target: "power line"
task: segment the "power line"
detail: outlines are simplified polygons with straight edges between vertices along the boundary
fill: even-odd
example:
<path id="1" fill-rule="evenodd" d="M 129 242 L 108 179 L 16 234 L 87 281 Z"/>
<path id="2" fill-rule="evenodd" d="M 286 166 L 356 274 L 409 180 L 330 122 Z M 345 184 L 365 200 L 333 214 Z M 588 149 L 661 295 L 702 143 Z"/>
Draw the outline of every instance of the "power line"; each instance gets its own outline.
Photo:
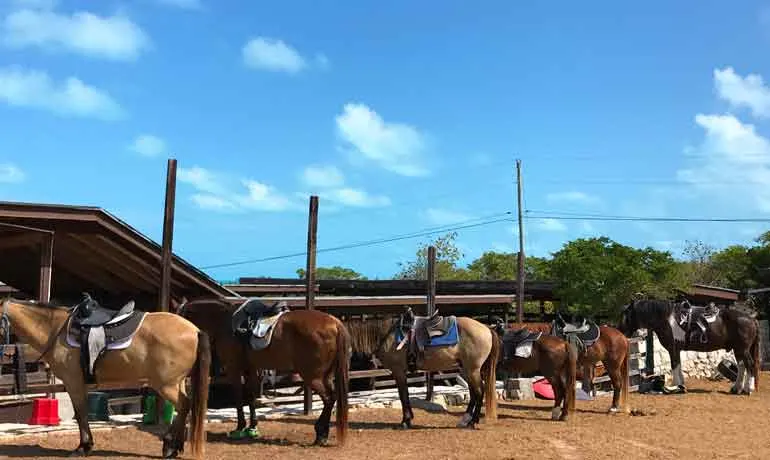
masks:
<path id="1" fill-rule="evenodd" d="M 738 223 L 770 223 L 770 218 L 716 218 L 694 217 L 649 217 L 627 216 L 609 216 L 587 215 L 560 215 L 555 213 L 535 216 L 527 215 L 524 219 L 537 220 L 573 220 L 596 221 L 625 221 L 648 222 L 715 222 Z"/>
<path id="2" fill-rule="evenodd" d="M 500 216 L 510 216 L 511 212 L 507 211 L 493 215 L 494 219 L 482 220 L 483 218 L 472 219 L 455 224 L 429 228 L 410 233 L 398 235 L 333 247 L 320 249 L 315 252 L 320 253 L 324 253 L 388 243 L 398 241 L 432 235 L 438 233 L 465 229 L 484 226 L 502 222 L 512 222 L 514 219 L 507 217 L 500 218 Z M 219 264 L 200 267 L 203 269 L 211 269 L 236 266 L 306 256 L 307 251 L 288 254 Z"/>

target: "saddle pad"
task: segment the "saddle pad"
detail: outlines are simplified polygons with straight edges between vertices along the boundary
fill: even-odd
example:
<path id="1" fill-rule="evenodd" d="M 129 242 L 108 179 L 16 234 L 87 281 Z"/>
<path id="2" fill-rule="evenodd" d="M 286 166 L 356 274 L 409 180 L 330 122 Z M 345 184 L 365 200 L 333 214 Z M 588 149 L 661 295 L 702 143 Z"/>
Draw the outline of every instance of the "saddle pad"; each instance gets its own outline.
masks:
<path id="1" fill-rule="evenodd" d="M 134 311 L 121 320 L 122 324 L 114 325 L 119 322 L 118 318 L 114 319 L 104 326 L 94 327 L 91 328 L 92 333 L 98 329 L 104 332 L 105 350 L 119 350 L 128 348 L 131 344 L 133 338 L 143 323 L 146 313 L 141 311 Z M 67 345 L 73 348 L 80 348 L 80 327 L 72 322 L 72 317 L 68 321 L 66 341 Z"/>
<path id="2" fill-rule="evenodd" d="M 445 334 L 436 336 L 428 337 L 427 333 L 423 325 L 426 318 L 420 317 L 415 321 L 415 327 L 417 332 L 416 336 L 417 342 L 420 346 L 428 347 L 452 346 L 458 344 L 458 329 L 455 315 L 447 317 L 448 326 Z"/>
<path id="3" fill-rule="evenodd" d="M 518 345 L 515 349 L 514 356 L 524 358 L 529 358 L 531 355 L 534 342 L 530 341 L 526 341 Z"/>
<path id="4" fill-rule="evenodd" d="M 505 334 L 502 339 L 503 347 L 503 355 L 504 359 L 509 359 L 514 357 L 527 358 L 531 357 L 532 348 L 535 341 L 539 340 L 543 333 L 541 332 L 534 332 L 524 329 L 520 329 L 518 330 L 510 331 Z"/>
<path id="5" fill-rule="evenodd" d="M 260 319 L 256 327 L 253 329 L 251 337 L 249 339 L 249 344 L 253 350 L 258 351 L 265 349 L 270 345 L 275 326 L 280 317 L 287 312 L 284 311 L 274 316 Z"/>

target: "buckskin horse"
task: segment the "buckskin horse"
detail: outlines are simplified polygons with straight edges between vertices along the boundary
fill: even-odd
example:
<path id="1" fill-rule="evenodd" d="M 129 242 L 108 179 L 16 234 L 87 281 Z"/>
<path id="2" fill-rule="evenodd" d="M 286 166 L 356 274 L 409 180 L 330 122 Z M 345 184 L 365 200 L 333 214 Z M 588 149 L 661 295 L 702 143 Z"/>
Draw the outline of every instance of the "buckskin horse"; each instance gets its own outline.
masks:
<path id="1" fill-rule="evenodd" d="M 567 421 L 570 415 L 575 412 L 575 399 L 577 350 L 565 340 L 559 337 L 546 334 L 540 331 L 533 331 L 526 328 L 512 328 L 506 330 L 504 321 L 497 317 L 493 317 L 494 324 L 487 327 L 495 332 L 497 337 L 502 343 L 502 358 L 500 362 L 501 367 L 510 371 L 529 374 L 536 372 L 542 373 L 551 385 L 554 391 L 554 406 L 552 410 L 552 420 Z"/>
<path id="2" fill-rule="evenodd" d="M 131 302 L 120 310 L 105 309 L 87 296 L 84 301 L 73 307 L 24 301 L 8 298 L 3 301 L 0 323 L 0 334 L 7 339 L 12 331 L 22 342 L 27 344 L 49 364 L 54 375 L 61 379 L 72 402 L 80 434 L 80 443 L 73 455 L 86 456 L 90 454 L 94 444 L 88 420 L 86 370 L 83 366 L 82 354 L 88 346 L 101 342 L 102 346 L 96 359 L 85 363 L 93 365 L 92 376 L 97 383 L 119 383 L 144 381 L 177 409 L 177 416 L 163 438 L 162 457 L 173 458 L 184 450 L 186 417 L 191 413 L 190 441 L 192 454 L 197 458 L 204 456 L 205 426 L 209 387 L 210 347 L 207 335 L 190 322 L 172 313 L 134 311 Z M 186 393 L 185 378 L 191 376 L 191 394 Z M 83 347 L 79 337 L 86 337 L 88 341 Z"/>
<path id="3" fill-rule="evenodd" d="M 585 335 L 580 332 L 577 326 L 566 321 L 559 315 L 553 322 L 513 323 L 512 328 L 525 328 L 531 331 L 538 331 L 563 338 L 578 348 L 577 371 L 577 378 L 581 380 L 583 390 L 588 393 L 592 391 L 596 364 L 601 360 L 606 370 L 613 388 L 613 398 L 609 413 L 630 413 L 627 403 L 629 388 L 629 342 L 626 336 L 616 328 L 605 325 L 598 325 L 592 322 L 586 322 L 586 333 L 591 335 L 590 339 L 586 340 Z M 577 328 L 578 332 L 572 333 L 567 326 L 571 326 L 573 330 Z"/>
<path id="4" fill-rule="evenodd" d="M 627 337 L 631 337 L 638 329 L 646 329 L 655 333 L 660 342 L 670 355 L 674 389 L 665 388 L 667 393 L 686 392 L 680 354 L 682 350 L 702 351 L 706 352 L 721 349 L 733 351 L 738 365 L 738 377 L 731 389 L 731 394 L 749 394 L 757 388 L 760 367 L 759 352 L 759 326 L 757 320 L 745 312 L 736 309 L 711 306 L 691 306 L 687 301 L 679 302 L 665 300 L 633 299 L 622 311 L 618 327 Z"/>
<path id="5" fill-rule="evenodd" d="M 430 317 L 415 316 L 410 308 L 395 317 L 387 319 L 351 319 L 345 322 L 351 334 L 353 351 L 372 356 L 381 366 L 390 370 L 397 386 L 402 409 L 402 419 L 399 428 L 411 429 L 414 416 L 408 394 L 407 373 L 418 369 L 431 372 L 452 369 L 460 365 L 469 385 L 470 401 L 457 427 L 474 428 L 480 421 L 481 409 L 484 404 L 486 421 L 497 420 L 496 368 L 499 351 L 499 342 L 494 334 L 483 324 L 471 318 L 450 316 L 444 317 L 436 313 Z"/>
<path id="6" fill-rule="evenodd" d="M 315 445 L 326 445 L 328 441 L 331 413 L 336 401 L 336 433 L 337 445 L 343 446 L 346 440 L 348 425 L 348 401 L 350 337 L 345 325 L 332 315 L 315 310 L 280 311 L 277 305 L 267 307 L 257 299 L 245 299 L 241 305 L 234 305 L 222 299 L 197 299 L 180 305 L 178 313 L 208 333 L 215 354 L 221 362 L 230 381 L 236 404 L 238 420 L 236 429 L 230 433 L 230 437 L 251 437 L 259 435 L 252 405 L 258 371 L 271 369 L 280 372 L 297 372 L 323 400 L 323 409 L 315 424 Z M 265 336 L 255 335 L 253 340 L 261 340 L 261 345 L 255 348 L 252 341 L 262 319 L 267 319 L 269 332 Z M 243 409 L 245 399 L 251 408 L 251 425 L 246 427 Z M 246 376 L 246 399 L 241 382 L 241 376 Z M 255 329 L 242 327 L 247 323 Z"/>

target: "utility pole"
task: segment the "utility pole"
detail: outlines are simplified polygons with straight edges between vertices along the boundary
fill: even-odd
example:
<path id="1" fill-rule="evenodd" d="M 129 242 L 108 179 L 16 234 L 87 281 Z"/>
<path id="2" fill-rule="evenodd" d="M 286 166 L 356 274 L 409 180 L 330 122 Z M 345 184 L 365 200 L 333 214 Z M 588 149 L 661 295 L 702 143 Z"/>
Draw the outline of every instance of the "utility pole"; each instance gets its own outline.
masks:
<path id="1" fill-rule="evenodd" d="M 518 209 L 518 230 L 519 242 L 518 263 L 517 286 L 517 323 L 523 323 L 524 286 L 524 268 L 525 264 L 524 243 L 523 220 L 523 198 L 522 187 L 521 160 L 517 158 L 516 163 L 517 189 Z"/>

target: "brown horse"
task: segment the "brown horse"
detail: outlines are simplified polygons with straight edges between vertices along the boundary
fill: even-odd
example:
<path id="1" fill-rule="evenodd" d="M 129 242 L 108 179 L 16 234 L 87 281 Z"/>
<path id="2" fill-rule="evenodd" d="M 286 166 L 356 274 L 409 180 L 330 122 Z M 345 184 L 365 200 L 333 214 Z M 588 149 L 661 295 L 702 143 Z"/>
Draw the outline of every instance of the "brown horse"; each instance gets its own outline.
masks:
<path id="1" fill-rule="evenodd" d="M 592 393 L 596 364 L 601 360 L 609 376 L 613 389 L 613 397 L 612 404 L 608 412 L 613 413 L 620 411 L 627 413 L 631 412 L 627 405 L 629 389 L 629 341 L 622 332 L 610 326 L 600 325 L 600 335 L 597 341 L 578 354 L 577 367 L 577 378 L 581 379 L 583 390 L 588 393 Z M 512 328 L 525 328 L 532 331 L 537 331 L 549 334 L 554 334 L 553 323 L 513 323 Z"/>
<path id="2" fill-rule="evenodd" d="M 499 351 L 499 342 L 494 334 L 483 324 L 471 318 L 457 316 L 456 321 L 458 341 L 452 345 L 436 347 L 427 347 L 416 358 L 413 368 L 431 372 L 454 369 L 459 363 L 468 382 L 470 393 L 470 401 L 458 426 L 473 428 L 479 423 L 482 404 L 485 404 L 485 416 L 487 420 L 497 420 L 496 368 Z M 400 427 L 406 429 L 411 428 L 413 416 L 408 393 L 407 374 L 409 370 L 408 355 L 408 347 L 399 347 L 398 335 L 407 336 L 414 323 L 414 318 L 409 310 L 397 317 L 388 319 L 353 319 L 346 321 L 351 334 L 353 351 L 372 356 L 385 368 L 391 371 L 397 386 L 402 409 L 402 421 Z"/>
<path id="3" fill-rule="evenodd" d="M 120 383 L 145 381 L 165 399 L 173 404 L 178 415 L 163 438 L 163 457 L 176 457 L 184 449 L 186 417 L 191 412 L 190 444 L 193 455 L 199 457 L 203 456 L 205 437 L 204 424 L 206 419 L 211 355 L 207 335 L 190 322 L 174 314 L 159 312 L 148 312 L 128 347 L 120 350 L 107 350 L 93 369 L 97 383 Z M 72 402 L 80 433 L 80 444 L 73 454 L 86 456 L 91 452 L 94 444 L 88 421 L 87 388 L 81 366 L 80 349 L 71 347 L 66 342 L 67 326 L 76 309 L 6 298 L 2 305 L 3 311 L 0 321 L 0 332 L 4 336 L 11 330 L 22 342 L 31 346 L 50 367 L 55 376 L 61 379 Z M 192 395 L 188 395 L 185 388 L 185 378 L 191 376 Z"/>
<path id="4" fill-rule="evenodd" d="M 244 400 L 248 401 L 252 418 L 249 429 L 256 432 L 257 424 L 253 410 L 253 397 L 258 379 L 257 374 L 258 370 L 296 371 L 323 400 L 323 409 L 315 425 L 316 438 L 314 445 L 327 445 L 331 415 L 336 400 L 336 433 L 338 445 L 345 445 L 348 425 L 348 398 L 350 343 L 349 333 L 341 321 L 326 313 L 314 310 L 291 311 L 282 315 L 275 324 L 269 347 L 257 351 L 233 334 L 232 327 L 233 314 L 238 306 L 219 299 L 198 299 L 179 306 L 179 314 L 188 319 L 209 334 L 215 354 L 220 360 L 231 383 L 238 413 L 238 423 L 235 433 L 246 429 L 243 411 Z M 247 400 L 241 382 L 241 376 L 246 376 Z"/>
<path id="5" fill-rule="evenodd" d="M 555 395 L 552 416 L 553 420 L 567 421 L 570 415 L 575 412 L 575 399 L 577 351 L 564 340 L 558 337 L 544 334 L 532 343 L 532 347 L 528 357 L 518 356 L 505 352 L 508 335 L 517 333 L 522 328 L 505 329 L 503 320 L 497 318 L 496 324 L 489 327 L 497 333 L 504 349 L 503 358 L 500 362 L 501 367 L 509 371 L 529 374 L 537 372 L 542 373 L 552 386 Z"/>

